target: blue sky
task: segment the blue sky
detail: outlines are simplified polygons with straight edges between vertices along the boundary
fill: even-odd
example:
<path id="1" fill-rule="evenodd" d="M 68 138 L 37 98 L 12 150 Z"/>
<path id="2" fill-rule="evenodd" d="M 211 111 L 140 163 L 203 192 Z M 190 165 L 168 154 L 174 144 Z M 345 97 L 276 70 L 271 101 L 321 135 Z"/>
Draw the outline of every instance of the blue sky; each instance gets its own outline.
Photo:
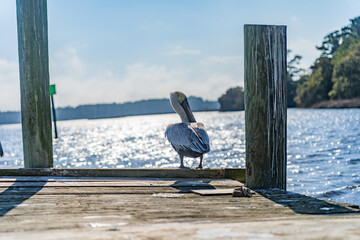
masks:
<path id="1" fill-rule="evenodd" d="M 295 53 L 303 56 L 302 66 L 309 67 L 319 54 L 314 45 L 319 45 L 326 34 L 349 23 L 349 19 L 360 15 L 360 1 L 354 0 L 324 0 L 282 1 L 184 0 L 180 1 L 140 0 L 125 1 L 111 0 L 48 0 L 49 51 L 50 59 L 50 82 L 57 84 L 56 106 L 76 106 L 80 104 L 109 103 L 118 103 L 143 99 L 168 97 L 169 91 L 180 90 L 189 95 L 199 96 L 205 99 L 215 100 L 230 87 L 243 85 L 243 24 L 279 24 L 288 26 L 288 48 Z M 20 90 L 18 72 L 16 17 L 15 0 L 0 0 L 0 90 L 0 111 L 20 110 Z"/>

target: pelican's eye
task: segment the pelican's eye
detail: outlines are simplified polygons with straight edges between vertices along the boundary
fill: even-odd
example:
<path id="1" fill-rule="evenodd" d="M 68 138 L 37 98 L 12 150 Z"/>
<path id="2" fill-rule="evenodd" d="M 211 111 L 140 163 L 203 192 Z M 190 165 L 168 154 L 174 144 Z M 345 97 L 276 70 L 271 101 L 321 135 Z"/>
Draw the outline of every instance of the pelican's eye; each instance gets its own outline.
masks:
<path id="1" fill-rule="evenodd" d="M 178 101 L 181 105 L 182 103 L 186 98 L 186 96 L 181 92 L 176 92 Z"/>

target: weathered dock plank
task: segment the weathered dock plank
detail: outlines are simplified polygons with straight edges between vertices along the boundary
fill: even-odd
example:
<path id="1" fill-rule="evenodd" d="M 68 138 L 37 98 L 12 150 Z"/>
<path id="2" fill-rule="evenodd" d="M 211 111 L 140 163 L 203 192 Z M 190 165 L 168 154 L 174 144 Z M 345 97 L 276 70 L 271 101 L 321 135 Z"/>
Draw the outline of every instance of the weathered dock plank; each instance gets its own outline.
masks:
<path id="1" fill-rule="evenodd" d="M 26 177 L 22 177 L 20 181 L 16 178 L 8 178 L 0 177 L 0 188 L 9 187 L 9 186 L 16 187 L 35 187 L 39 186 L 44 187 L 149 187 L 147 186 L 156 187 L 192 187 L 203 186 L 207 187 L 212 186 L 234 187 L 243 186 L 243 184 L 238 181 L 227 179 L 216 180 L 212 179 L 183 179 L 180 181 L 176 180 L 154 179 L 133 179 L 129 180 L 124 178 L 120 179 L 115 178 L 103 180 L 95 179 L 62 178 L 48 178 L 47 181 L 45 177 L 41 179 L 41 181 L 37 178 L 32 177 L 28 177 L 28 181 L 25 181 Z"/>
<path id="2" fill-rule="evenodd" d="M 200 169 L 157 168 L 145 169 L 141 168 L 115 169 L 110 169 L 100 168 L 96 169 L 88 168 L 73 168 L 69 169 L 65 168 L 24 168 L 14 169 L 9 168 L 5 169 L 0 169 L 0 176 L 35 176 L 39 177 L 41 176 L 64 177 L 113 177 L 148 178 L 201 178 L 224 179 L 233 179 L 244 183 L 246 179 L 244 168 L 222 168 Z"/>
<path id="3" fill-rule="evenodd" d="M 49 177 L 14 177 L 0 177 L 0 239 L 248 239 L 270 238 L 291 239 L 340 237 L 352 239 L 358 236 L 360 225 L 359 209 L 345 204 L 339 204 L 283 191 L 259 191 L 250 198 L 235 198 L 231 196 L 202 196 L 189 192 L 193 189 L 231 189 L 244 184 L 236 181 L 220 179 L 173 179 L 169 180 L 112 178 L 97 179 Z"/>

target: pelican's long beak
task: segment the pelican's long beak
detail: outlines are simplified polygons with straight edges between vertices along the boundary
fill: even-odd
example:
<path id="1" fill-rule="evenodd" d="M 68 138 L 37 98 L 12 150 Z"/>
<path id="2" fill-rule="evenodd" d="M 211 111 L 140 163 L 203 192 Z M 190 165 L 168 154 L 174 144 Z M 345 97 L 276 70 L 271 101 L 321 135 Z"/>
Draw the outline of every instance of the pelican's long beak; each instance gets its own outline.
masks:
<path id="1" fill-rule="evenodd" d="M 2 146 L 0 141 L 0 157 L 3 157 L 3 151 Z"/>
<path id="2" fill-rule="evenodd" d="M 189 122 L 196 122 L 195 118 L 192 112 L 187 99 L 185 99 L 181 104 L 181 105 L 183 108 L 189 120 Z"/>

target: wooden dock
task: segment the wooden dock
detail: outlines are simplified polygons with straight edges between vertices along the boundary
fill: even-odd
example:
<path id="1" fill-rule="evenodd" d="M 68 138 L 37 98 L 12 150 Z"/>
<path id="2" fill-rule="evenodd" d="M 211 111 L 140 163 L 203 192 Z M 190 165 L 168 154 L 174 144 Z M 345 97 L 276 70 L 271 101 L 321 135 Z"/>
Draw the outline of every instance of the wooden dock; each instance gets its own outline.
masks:
<path id="1" fill-rule="evenodd" d="M 197 189 L 232 189 L 244 185 L 239 181 L 227 179 L 181 178 L 145 178 L 95 177 L 13 176 L 2 176 L 0 180 L 0 239 L 167 239 L 358 239 L 360 235 L 360 218 L 358 206 L 339 204 L 281 190 L 272 190 L 258 192 L 250 198 L 234 197 L 227 195 L 202 196 L 191 192 Z"/>

